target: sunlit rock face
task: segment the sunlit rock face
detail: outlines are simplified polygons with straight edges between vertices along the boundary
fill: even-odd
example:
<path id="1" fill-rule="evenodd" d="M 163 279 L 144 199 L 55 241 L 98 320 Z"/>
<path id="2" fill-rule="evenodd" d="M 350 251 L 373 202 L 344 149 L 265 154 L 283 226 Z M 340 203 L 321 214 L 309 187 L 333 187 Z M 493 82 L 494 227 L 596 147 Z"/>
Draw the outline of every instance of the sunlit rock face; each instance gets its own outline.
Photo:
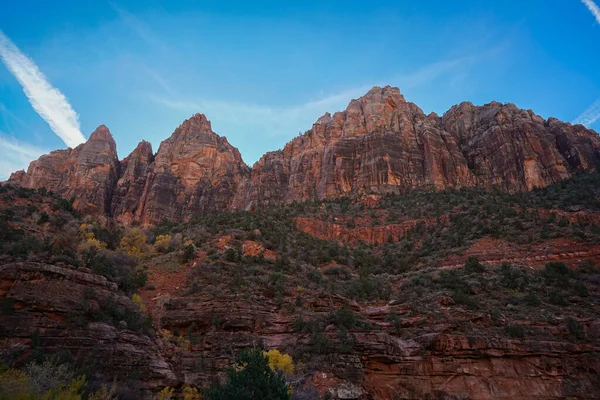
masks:
<path id="1" fill-rule="evenodd" d="M 26 174 L 19 178 L 21 186 L 35 188 L 44 187 L 55 192 L 68 199 L 75 198 L 74 205 L 81 212 L 92 214 L 106 214 L 110 212 L 112 193 L 119 176 L 120 166 L 117 154 L 115 142 L 107 126 L 100 125 L 90 136 L 87 142 L 72 149 L 54 151 L 47 155 L 42 156 L 30 164 Z"/>
<path id="2" fill-rule="evenodd" d="M 162 142 L 149 171 L 139 204 L 135 211 L 131 210 L 135 220 L 146 226 L 158 223 L 163 220 L 186 221 L 195 214 L 229 209 L 241 180 L 248 176 L 250 171 L 243 161 L 238 150 L 229 144 L 226 138 L 219 136 L 212 131 L 210 123 L 203 114 L 197 114 L 180 125 L 169 138 Z"/>
<path id="3" fill-rule="evenodd" d="M 580 125 L 573 126 L 551 118 L 546 121 L 532 112 L 518 109 L 513 105 L 494 102 L 480 107 L 465 102 L 453 107 L 441 117 L 434 114 L 426 115 L 415 105 L 406 101 L 397 88 L 387 87 L 375 87 L 358 100 L 352 100 L 345 111 L 321 116 L 309 131 L 288 143 L 282 151 L 268 153 L 255 164 L 252 173 L 250 191 L 245 198 L 244 207 L 249 208 L 254 204 L 336 197 L 350 194 L 400 192 L 419 187 L 441 189 L 452 187 L 476 186 L 486 189 L 497 187 L 511 192 L 531 190 L 536 187 L 543 187 L 569 177 L 576 171 L 593 167 L 599 159 L 600 139 L 596 133 Z"/>
<path id="4" fill-rule="evenodd" d="M 293 139 L 281 150 L 266 153 L 251 169 L 244 163 L 238 150 L 213 131 L 205 115 L 196 114 L 179 126 L 168 139 L 164 140 L 154 156 L 150 143 L 143 141 L 124 161 L 118 162 L 115 143 L 106 126 L 99 127 L 87 142 L 73 149 L 55 151 L 31 163 L 27 172 L 13 173 L 11 182 L 33 188 L 44 186 L 68 198 L 75 197 L 75 208 L 87 213 L 106 214 L 126 224 L 154 225 L 164 220 L 187 221 L 195 215 L 222 210 L 250 209 L 260 204 L 273 204 L 372 193 L 399 193 L 417 188 L 434 189 L 461 187 L 499 188 L 511 192 L 530 190 L 564 180 L 577 171 L 594 168 L 600 159 L 600 140 L 597 133 L 582 126 L 564 123 L 552 118 L 545 120 L 531 111 L 521 110 L 514 105 L 494 102 L 479 107 L 467 102 L 454 106 L 440 117 L 433 113 L 426 116 L 415 104 L 406 101 L 398 89 L 388 86 L 373 88 L 361 98 L 351 101 L 345 111 L 321 116 L 306 133 Z"/>

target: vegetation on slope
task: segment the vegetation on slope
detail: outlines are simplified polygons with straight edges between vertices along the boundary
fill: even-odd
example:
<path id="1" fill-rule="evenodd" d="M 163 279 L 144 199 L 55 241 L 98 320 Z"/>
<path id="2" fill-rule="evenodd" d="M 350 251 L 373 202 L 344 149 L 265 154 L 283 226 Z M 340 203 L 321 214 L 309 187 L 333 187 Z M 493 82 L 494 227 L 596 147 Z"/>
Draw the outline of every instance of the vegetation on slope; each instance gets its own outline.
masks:
<path id="1" fill-rule="evenodd" d="M 384 331 L 407 340 L 432 331 L 509 339 L 593 341 L 585 321 L 598 320 L 600 272 L 592 259 L 567 264 L 545 260 L 542 269 L 507 263 L 495 265 L 460 255 L 484 238 L 507 242 L 514 248 L 530 250 L 554 240 L 569 240 L 591 249 L 600 244 L 600 174 L 591 172 L 530 193 L 485 192 L 473 189 L 456 189 L 434 192 L 420 191 L 377 197 L 373 204 L 362 198 L 347 198 L 265 207 L 249 212 L 229 212 L 198 216 L 188 223 L 177 224 L 166 222 L 149 231 L 129 229 L 80 217 L 68 202 L 42 190 L 36 191 L 0 186 L 0 259 L 4 262 L 23 260 L 46 262 L 76 268 L 87 268 L 118 284 L 120 290 L 130 296 L 137 291 L 143 294 L 147 272 L 157 271 L 169 275 L 188 267 L 187 280 L 174 294 L 189 299 L 201 298 L 228 301 L 235 298 L 274 304 L 276 313 L 292 317 L 295 333 L 304 338 L 303 345 L 281 350 L 288 351 L 305 371 L 332 354 L 355 354 L 355 333 L 363 331 Z M 414 225 L 398 238 L 379 243 L 345 243 L 330 239 L 321 239 L 297 229 L 296 217 L 306 217 L 335 224 L 347 229 L 368 228 L 414 221 Z M 136 329 L 150 329 L 141 297 L 135 296 L 141 317 L 132 319 L 113 309 L 108 299 L 101 312 L 85 317 L 117 324 L 123 320 Z M 189 350 L 205 332 L 198 328 L 173 335 Z M 211 330 L 224 329 L 217 314 L 209 324 Z M 385 314 L 364 314 L 367 307 L 385 310 Z M 2 313 L 12 312 L 9 301 L 2 298 Z M 328 311 L 318 310 L 326 302 Z"/>

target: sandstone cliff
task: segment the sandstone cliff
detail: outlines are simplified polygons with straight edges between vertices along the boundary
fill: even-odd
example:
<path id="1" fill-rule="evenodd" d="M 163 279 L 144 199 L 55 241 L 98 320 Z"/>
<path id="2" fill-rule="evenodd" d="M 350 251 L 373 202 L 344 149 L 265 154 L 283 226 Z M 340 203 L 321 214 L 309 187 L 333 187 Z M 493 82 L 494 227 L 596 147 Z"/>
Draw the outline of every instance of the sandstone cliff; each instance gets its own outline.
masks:
<path id="1" fill-rule="evenodd" d="M 145 225 L 155 224 L 165 219 L 180 221 L 188 220 L 195 214 L 229 209 L 239 183 L 250 171 L 243 161 L 238 150 L 229 144 L 226 138 L 218 136 L 212 131 L 210 123 L 204 115 L 197 114 L 184 122 L 167 140 L 162 142 L 149 172 L 139 204 L 135 210 L 136 220 Z"/>
<path id="2" fill-rule="evenodd" d="M 312 129 L 288 143 L 282 151 L 267 154 L 257 162 L 252 171 L 251 193 L 242 207 L 250 207 L 255 203 L 305 200 L 314 197 L 321 199 L 356 193 L 374 193 L 400 192 L 419 187 L 442 189 L 449 187 L 476 186 L 488 189 L 496 186 L 509 191 L 522 191 L 549 185 L 571 176 L 574 171 L 593 167 L 599 161 L 600 139 L 596 133 L 581 126 L 573 126 L 554 119 L 545 120 L 530 111 L 520 110 L 510 103 L 505 105 L 495 102 L 479 107 L 466 102 L 453 107 L 440 118 L 433 114 L 427 116 L 415 105 L 406 101 L 397 88 L 376 86 L 360 99 L 352 101 L 346 110 L 332 115 L 326 114 L 317 120 Z"/>
<path id="3" fill-rule="evenodd" d="M 107 127 L 101 124 L 90 136 L 87 142 L 78 146 L 74 149 L 58 150 L 43 156 L 30 164 L 26 174 L 18 174 L 19 178 L 10 178 L 23 186 L 31 188 L 45 187 L 68 199 L 75 198 L 74 206 L 82 212 L 92 214 L 104 214 L 110 212 L 112 194 L 119 175 L 120 166 L 117 155 L 115 142 Z"/>
<path id="4" fill-rule="evenodd" d="M 168 385 L 176 381 L 176 376 L 157 348 L 157 343 L 148 336 L 132 329 L 124 321 L 119 328 L 105 321 L 93 321 L 92 314 L 110 313 L 108 303 L 112 304 L 113 309 L 123 313 L 132 313 L 137 309 L 131 300 L 118 291 L 117 284 L 89 270 L 76 270 L 66 267 L 33 262 L 22 262 L 0 265 L 0 296 L 7 315 L 3 315 L 0 327 L 0 354 L 26 357 L 30 351 L 41 350 L 50 353 L 69 350 L 71 357 L 87 360 L 88 364 L 99 376 L 89 377 L 104 381 L 138 379 L 139 391 L 134 398 L 148 398 L 156 387 Z"/>
<path id="5" fill-rule="evenodd" d="M 531 111 L 521 110 L 513 105 L 494 102 L 481 106 L 464 103 L 454 106 L 441 117 L 434 114 L 426 115 L 414 104 L 406 101 L 396 87 L 374 88 L 358 100 L 352 100 L 345 111 L 322 115 L 310 130 L 292 140 L 281 150 L 267 153 L 250 169 L 244 163 L 238 150 L 212 131 L 210 123 L 204 115 L 196 114 L 175 130 L 153 156 L 150 143 L 142 142 L 124 161 L 118 162 L 114 141 L 105 126 L 99 127 L 85 144 L 73 149 L 55 151 L 31 163 L 27 173 L 19 172 L 11 175 L 11 181 L 27 187 L 46 187 L 68 198 L 76 197 L 75 207 L 87 213 L 106 214 L 126 224 L 153 225 L 163 220 L 186 221 L 198 214 L 220 210 L 250 209 L 260 204 L 273 204 L 372 193 L 398 193 L 417 188 L 480 187 L 486 189 L 496 187 L 513 192 L 543 187 L 569 177 L 577 171 L 593 168 L 600 159 L 600 139 L 596 132 L 553 119 L 545 120 Z"/>

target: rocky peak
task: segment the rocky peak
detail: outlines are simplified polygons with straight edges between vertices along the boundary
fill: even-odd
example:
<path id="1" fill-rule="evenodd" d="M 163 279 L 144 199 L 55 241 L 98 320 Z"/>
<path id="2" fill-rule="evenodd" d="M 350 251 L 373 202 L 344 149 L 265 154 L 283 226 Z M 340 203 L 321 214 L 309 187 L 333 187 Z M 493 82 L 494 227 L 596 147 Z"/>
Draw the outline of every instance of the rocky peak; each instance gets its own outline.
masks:
<path id="1" fill-rule="evenodd" d="M 493 102 L 480 106 L 465 102 L 455 105 L 440 117 L 434 113 L 427 115 L 416 105 L 406 101 L 398 88 L 375 86 L 361 97 L 350 102 L 344 111 L 324 114 L 315 122 L 310 130 L 287 143 L 283 150 L 268 153 L 257 162 L 252 170 L 244 163 L 238 150 L 212 130 L 211 122 L 199 112 L 183 122 L 160 146 L 155 156 L 150 143 L 142 141 L 128 157 L 119 163 L 113 138 L 106 126 L 100 125 L 85 143 L 74 149 L 55 151 L 31 163 L 27 173 L 13 174 L 11 181 L 30 187 L 44 186 L 68 198 L 75 196 L 80 210 L 104 210 L 124 222 L 151 225 L 166 219 L 183 222 L 196 213 L 250 207 L 255 204 L 278 203 L 365 193 L 401 192 L 421 187 L 443 189 L 449 187 L 477 186 L 486 189 L 498 186 L 509 191 L 529 190 L 568 178 L 574 171 L 594 167 L 600 159 L 600 136 L 580 125 L 573 126 L 554 119 L 546 121 L 531 111 L 518 109 L 515 105 Z"/>
<path id="2" fill-rule="evenodd" d="M 138 159 L 142 158 L 150 161 L 153 156 L 152 146 L 151 143 L 145 140 L 142 140 L 131 153 L 127 156 L 125 160 L 129 160 L 134 158 Z"/>
<path id="3" fill-rule="evenodd" d="M 211 124 L 204 114 L 197 113 L 188 119 L 187 119 L 173 132 L 172 137 L 187 136 L 193 137 L 199 135 L 203 134 L 216 135 L 212 130 Z"/>
<path id="4" fill-rule="evenodd" d="M 158 168 L 168 168 L 176 176 L 187 175 L 186 165 L 194 170 L 190 175 L 194 175 L 201 170 L 205 173 L 219 169 L 220 165 L 217 161 L 225 159 L 243 165 L 242 157 L 237 148 L 230 145 L 226 138 L 220 136 L 212 131 L 211 124 L 204 114 L 197 113 L 182 123 L 173 133 L 170 137 L 162 142 L 156 156 L 156 163 Z"/>
<path id="5" fill-rule="evenodd" d="M 99 125 L 96 129 L 89 137 L 85 143 L 79 146 L 83 149 L 87 149 L 87 152 L 103 153 L 104 156 L 108 156 L 117 161 L 118 160 L 116 143 L 109 129 L 104 125 Z"/>
<path id="6" fill-rule="evenodd" d="M 166 219 L 177 221 L 186 220 L 198 212 L 229 209 L 240 181 L 250 173 L 248 166 L 244 163 L 238 150 L 229 144 L 226 138 L 220 136 L 213 132 L 210 123 L 204 114 L 195 114 L 180 125 L 169 138 L 162 142 L 143 183 L 139 180 L 134 192 L 123 196 L 131 200 L 125 208 L 113 207 L 115 216 L 126 221 L 134 219 L 144 225 L 151 225 Z"/>
<path id="7" fill-rule="evenodd" d="M 88 140 L 89 141 L 103 141 L 114 142 L 114 139 L 108 127 L 102 124 L 97 127 L 95 131 L 91 134 Z"/>
<path id="8" fill-rule="evenodd" d="M 368 93 L 356 100 L 352 100 L 346 109 L 343 113 L 345 118 L 342 128 L 343 134 L 352 136 L 357 135 L 363 135 L 367 133 L 379 130 L 392 130 L 397 129 L 399 118 L 408 117 L 412 112 L 410 105 L 406 102 L 399 89 L 394 87 L 386 86 L 382 88 L 375 86 Z"/>

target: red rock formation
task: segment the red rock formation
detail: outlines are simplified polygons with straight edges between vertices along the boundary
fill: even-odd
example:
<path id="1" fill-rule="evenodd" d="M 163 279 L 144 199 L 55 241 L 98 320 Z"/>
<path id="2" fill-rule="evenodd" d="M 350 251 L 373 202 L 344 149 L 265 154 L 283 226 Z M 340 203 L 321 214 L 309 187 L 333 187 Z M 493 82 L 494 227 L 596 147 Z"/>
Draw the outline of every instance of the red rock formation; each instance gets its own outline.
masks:
<path id="1" fill-rule="evenodd" d="M 74 149 L 55 151 L 31 163 L 27 174 L 14 173 L 10 181 L 29 187 L 45 186 L 69 198 L 74 195 L 77 208 L 86 212 L 105 213 L 127 224 L 138 223 L 147 226 L 164 220 L 187 221 L 195 214 L 220 210 L 249 209 L 259 204 L 278 203 L 368 193 L 401 192 L 420 187 L 442 189 L 449 187 L 476 186 L 489 189 L 496 186 L 509 191 L 521 191 L 546 186 L 571 176 L 573 172 L 594 167 L 600 159 L 600 137 L 593 131 L 552 119 L 545 121 L 531 111 L 519 110 L 513 105 L 494 102 L 480 107 L 465 102 L 454 106 L 440 118 L 434 114 L 426 115 L 415 105 L 406 101 L 397 88 L 376 86 L 358 100 L 352 100 L 345 111 L 324 115 L 316 121 L 311 130 L 289 142 L 283 149 L 265 154 L 250 170 L 243 162 L 238 150 L 212 131 L 210 123 L 204 115 L 198 114 L 187 120 L 161 145 L 154 159 L 149 143 L 143 142 L 120 165 L 117 160 L 114 142 L 106 127 L 100 126 L 88 142 Z"/>
<path id="2" fill-rule="evenodd" d="M 169 138 L 162 142 L 151 168 L 138 206 L 135 210 L 135 218 L 143 225 L 155 224 L 163 220 L 184 221 L 198 213 L 229 209 L 240 181 L 249 174 L 249 169 L 244 163 L 238 150 L 229 144 L 226 138 L 219 136 L 212 131 L 210 123 L 203 114 L 197 114 L 180 125 Z M 118 219 L 120 214 L 114 214 Z"/>
<path id="3" fill-rule="evenodd" d="M 129 225 L 134 221 L 135 214 L 139 205 L 150 170 L 153 159 L 152 147 L 149 142 L 141 141 L 134 151 L 121 162 L 121 175 L 116 185 L 114 194 L 112 200 L 111 214 L 120 222 Z"/>
<path id="4" fill-rule="evenodd" d="M 571 176 L 573 170 L 589 168 L 596 164 L 600 147 L 600 137 L 594 132 L 586 129 L 582 126 L 574 126 L 552 119 L 545 121 L 531 111 L 521 110 L 514 105 L 495 102 L 479 107 L 465 102 L 453 107 L 442 116 L 441 127 L 451 133 L 459 144 L 471 170 L 476 177 L 477 186 L 488 188 L 496 185 L 510 191 L 522 191 L 549 185 Z"/>
<path id="5" fill-rule="evenodd" d="M 67 349 L 80 360 L 86 360 L 101 376 L 96 377 L 109 382 L 114 379 L 124 382 L 137 371 L 141 391 L 134 398 L 152 398 L 151 392 L 177 381 L 176 376 L 158 351 L 157 343 L 144 334 L 127 328 L 126 324 L 118 328 L 105 322 L 94 322 L 90 315 L 97 309 L 106 305 L 109 297 L 113 302 L 113 306 L 128 310 L 137 310 L 131 300 L 117 291 L 117 285 L 89 270 L 75 270 L 60 266 L 29 262 L 0 265 L 0 299 L 6 307 L 11 307 L 7 315 L 3 315 L 0 327 L 0 354 L 5 355 L 15 353 L 27 357 L 35 344 L 47 354 Z M 39 335 L 39 344 L 32 343 L 32 336 Z"/>
<path id="6" fill-rule="evenodd" d="M 117 157 L 115 141 L 106 126 L 100 125 L 90 136 L 87 142 L 72 149 L 54 151 L 31 163 L 26 174 L 19 176 L 19 183 L 25 187 L 34 188 L 45 187 L 68 199 L 75 198 L 74 206 L 82 212 L 92 214 L 109 214 L 113 190 L 119 175 L 119 162 Z"/>
<path id="7" fill-rule="evenodd" d="M 480 107 L 465 103 L 453 107 L 440 118 L 432 114 L 427 116 L 414 104 L 406 102 L 398 89 L 389 87 L 381 88 L 375 87 L 360 99 L 352 101 L 345 111 L 332 115 L 326 114 L 316 122 L 311 130 L 289 142 L 282 151 L 268 153 L 253 166 L 250 189 L 242 206 L 248 208 L 257 203 L 264 203 L 332 197 L 361 192 L 400 192 L 417 187 L 433 187 L 438 189 L 463 186 L 478 186 L 488 189 L 495 186 L 511 191 L 531 190 L 535 187 L 543 187 L 569 177 L 573 171 L 594 167 L 600 158 L 600 138 L 596 133 L 581 126 L 573 126 L 554 119 L 544 120 L 530 111 L 519 110 L 512 104 L 503 105 L 496 102 Z"/>
<path id="8" fill-rule="evenodd" d="M 428 333 L 409 338 L 395 336 L 387 329 L 389 324 L 383 321 L 393 307 L 365 307 L 354 304 L 352 310 L 368 318 L 370 322 L 379 326 L 377 330 L 352 330 L 352 352 L 332 352 L 318 364 L 311 380 L 324 396 L 329 391 L 335 398 L 379 400 L 421 398 L 452 399 L 529 399 L 533 398 L 556 399 L 571 396 L 575 398 L 595 398 L 592 394 L 597 387 L 596 378 L 600 363 L 594 354 L 599 348 L 592 344 L 545 340 L 519 340 L 497 337 L 442 333 L 449 326 L 431 326 Z M 163 300 L 159 306 L 165 311 L 154 313 L 160 328 L 185 330 L 194 325 L 199 340 L 176 361 L 191 385 L 207 386 L 213 377 L 227 367 L 226 353 L 262 344 L 267 348 L 275 348 L 290 352 L 296 351 L 309 343 L 310 335 L 294 332 L 294 316 L 277 310 L 276 305 L 266 299 L 223 295 L 218 299 L 209 299 L 202 295 L 191 297 L 172 296 Z M 332 303 L 332 299 L 311 299 L 310 307 L 317 311 L 316 315 L 323 315 L 341 305 Z M 418 317 L 403 319 L 403 328 L 408 329 L 426 321 Z M 462 319 L 453 324 L 472 323 L 480 318 L 476 313 L 466 313 Z M 334 338 L 336 329 L 332 326 L 327 334 Z M 410 312 L 397 308 L 399 314 Z"/>
<path id="9" fill-rule="evenodd" d="M 418 220 L 411 220 L 400 223 L 374 226 L 362 226 L 353 228 L 349 228 L 342 224 L 338 224 L 307 217 L 297 217 L 294 221 L 298 229 L 306 233 L 319 238 L 333 240 L 343 243 L 355 244 L 361 241 L 370 244 L 381 244 L 389 241 L 396 242 L 409 230 L 416 226 Z"/>
<path id="10" fill-rule="evenodd" d="M 380 193 L 404 191 L 417 187 L 431 186 L 439 189 L 458 186 L 471 186 L 476 182 L 453 136 L 439 128 L 436 118 L 426 116 L 416 105 L 405 101 L 399 90 L 388 86 L 384 88 L 375 87 L 358 100 L 352 100 L 345 111 L 336 113 L 332 116 L 327 113 L 316 121 L 311 130 L 289 142 L 281 152 L 269 153 L 258 161 L 252 172 L 253 194 L 244 206 L 251 206 L 254 202 L 291 201 L 302 201 L 311 198 L 326 198 L 371 191 Z"/>

